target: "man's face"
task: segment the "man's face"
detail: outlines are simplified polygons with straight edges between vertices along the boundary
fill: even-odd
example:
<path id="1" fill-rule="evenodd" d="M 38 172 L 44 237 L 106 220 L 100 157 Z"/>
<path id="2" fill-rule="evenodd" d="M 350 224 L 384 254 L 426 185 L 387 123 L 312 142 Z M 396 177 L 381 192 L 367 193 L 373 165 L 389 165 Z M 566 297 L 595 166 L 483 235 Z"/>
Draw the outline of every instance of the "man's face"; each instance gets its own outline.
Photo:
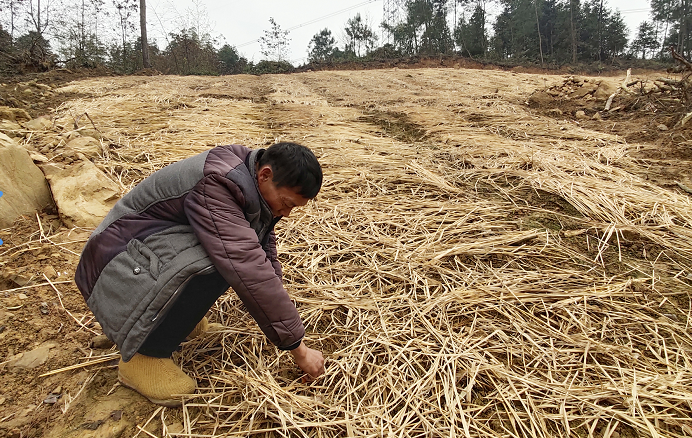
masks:
<path id="1" fill-rule="evenodd" d="M 272 211 L 274 217 L 282 216 L 288 218 L 293 208 L 298 207 L 305 206 L 309 200 L 303 197 L 299 192 L 299 188 L 277 187 L 272 180 L 273 174 L 271 167 L 266 165 L 258 169 L 257 176 L 259 189 L 261 195 L 267 203 Z"/>

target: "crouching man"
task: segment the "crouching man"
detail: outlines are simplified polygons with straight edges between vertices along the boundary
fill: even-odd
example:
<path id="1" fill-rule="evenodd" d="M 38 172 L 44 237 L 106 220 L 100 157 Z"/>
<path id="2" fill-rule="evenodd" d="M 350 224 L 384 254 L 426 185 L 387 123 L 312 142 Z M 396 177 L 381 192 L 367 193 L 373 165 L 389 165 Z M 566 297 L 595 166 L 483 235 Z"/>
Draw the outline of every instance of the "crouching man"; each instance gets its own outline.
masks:
<path id="1" fill-rule="evenodd" d="M 303 206 L 319 192 L 322 182 L 322 170 L 314 154 L 306 147 L 292 143 L 278 143 L 266 149 L 252 150 L 240 145 L 221 146 L 163 168 L 144 180 L 119 201 L 90 237 L 83 250 L 75 277 L 76 284 L 108 337 L 121 349 L 118 380 L 158 404 L 174 407 L 181 404 L 180 394 L 194 393 L 196 382 L 173 363 L 171 356 L 185 338 L 203 333 L 209 325 L 204 315 L 219 297 L 232 288 L 270 341 L 282 350 L 289 350 L 298 366 L 312 379 L 324 373 L 324 360 L 321 352 L 308 348 L 303 341 L 305 331 L 297 310 L 283 286 L 281 265 L 277 259 L 274 225 L 294 208 Z"/>

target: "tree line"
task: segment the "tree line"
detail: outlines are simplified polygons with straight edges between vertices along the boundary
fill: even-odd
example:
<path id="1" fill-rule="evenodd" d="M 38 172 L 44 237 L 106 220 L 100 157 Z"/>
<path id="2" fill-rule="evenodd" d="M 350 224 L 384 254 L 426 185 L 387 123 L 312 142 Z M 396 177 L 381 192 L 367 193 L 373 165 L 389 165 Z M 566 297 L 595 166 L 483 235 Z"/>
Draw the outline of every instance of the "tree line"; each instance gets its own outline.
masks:
<path id="1" fill-rule="evenodd" d="M 651 15 L 639 25 L 632 40 L 628 41 L 629 32 L 621 14 L 611 9 L 604 0 L 407 0 L 402 2 L 399 22 L 374 26 L 358 14 L 348 19 L 337 35 L 324 28 L 314 35 L 307 48 L 307 62 L 312 63 L 334 63 L 358 60 L 429 56 L 461 56 L 492 61 L 552 65 L 610 61 L 618 58 L 667 59 L 670 46 L 689 59 L 691 46 L 692 21 L 689 0 L 650 0 Z M 165 37 L 165 41 L 156 42 L 146 38 L 146 0 L 0 0 L 0 71 L 5 73 L 45 70 L 56 67 L 104 67 L 119 73 L 131 73 L 150 66 L 167 74 L 223 74 L 276 72 L 291 71 L 294 67 L 288 59 L 290 36 L 273 18 L 269 18 L 269 27 L 259 41 L 264 59 L 257 63 L 250 62 L 232 45 L 220 44 L 204 21 L 206 12 L 200 0 L 192 0 L 193 6 Z M 493 20 L 489 19 L 489 10 L 498 12 Z"/>
<path id="2" fill-rule="evenodd" d="M 378 48 L 368 32 L 351 32 L 359 27 L 350 19 L 345 30 L 349 37 L 355 35 L 355 42 L 347 38 L 343 52 L 337 47 L 330 31 L 326 28 L 312 38 L 309 58 L 311 62 L 331 61 L 360 55 L 352 47 L 365 47 L 367 56 L 423 56 L 458 55 L 494 61 L 529 62 L 540 64 L 573 64 L 581 62 L 604 62 L 617 58 L 670 59 L 670 46 L 689 58 L 691 48 L 692 22 L 689 0 L 651 0 L 651 17 L 639 25 L 632 40 L 628 40 L 629 31 L 620 12 L 614 11 L 602 0 L 409 0 L 404 3 L 403 18 L 397 23 L 383 23 L 382 27 L 389 40 Z M 490 6 L 501 11 L 492 22 L 488 18 Z"/>

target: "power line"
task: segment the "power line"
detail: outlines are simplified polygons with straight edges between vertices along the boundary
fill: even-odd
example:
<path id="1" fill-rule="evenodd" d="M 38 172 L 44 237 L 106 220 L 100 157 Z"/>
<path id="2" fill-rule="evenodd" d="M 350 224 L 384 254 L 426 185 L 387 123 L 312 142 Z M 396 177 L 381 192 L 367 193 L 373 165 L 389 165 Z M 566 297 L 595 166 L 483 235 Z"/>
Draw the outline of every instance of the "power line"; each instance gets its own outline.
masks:
<path id="1" fill-rule="evenodd" d="M 638 13 L 645 12 L 649 12 L 652 10 L 649 8 L 645 8 L 641 9 L 636 9 L 624 10 L 618 11 L 621 13 Z"/>
<path id="2" fill-rule="evenodd" d="M 380 0 L 368 0 L 361 3 L 339 10 L 318 18 L 313 19 L 286 29 L 287 32 L 297 29 L 304 26 L 316 23 L 325 19 L 333 17 L 340 14 L 360 7 Z M 236 48 L 240 48 L 246 46 L 259 42 L 262 38 L 259 38 L 236 46 Z"/>

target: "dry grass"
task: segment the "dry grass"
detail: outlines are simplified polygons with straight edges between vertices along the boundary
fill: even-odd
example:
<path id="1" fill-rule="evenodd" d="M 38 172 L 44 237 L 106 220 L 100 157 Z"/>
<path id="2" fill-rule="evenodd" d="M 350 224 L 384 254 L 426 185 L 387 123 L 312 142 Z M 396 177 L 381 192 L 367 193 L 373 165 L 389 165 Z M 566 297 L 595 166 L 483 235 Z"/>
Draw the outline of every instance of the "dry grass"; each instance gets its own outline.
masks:
<path id="1" fill-rule="evenodd" d="M 85 111 L 111 140 L 109 152 L 99 164 L 126 189 L 161 166 L 219 144 L 239 142 L 255 148 L 284 138 L 305 143 L 318 154 L 326 173 L 326 185 L 317 200 L 280 225 L 278 232 L 287 288 L 295 299 L 307 327 L 309 345 L 325 351 L 327 375 L 306 386 L 289 357 L 268 344 L 232 292 L 214 307 L 212 319 L 228 325 L 225 332 L 186 344 L 178 359 L 199 380 L 200 392 L 180 412 L 156 411 L 150 421 L 183 420 L 183 436 L 535 437 L 692 436 L 692 354 L 690 288 L 692 276 L 692 203 L 686 194 L 654 185 L 630 172 L 637 165 L 627 154 L 639 146 L 623 144 L 617 137 L 534 116 L 523 105 L 526 94 L 563 78 L 446 69 L 401 71 L 325 72 L 286 76 L 211 78 L 124 78 L 81 81 L 68 90 L 91 93 L 96 98 L 70 102 L 56 111 L 63 126 Z"/>

